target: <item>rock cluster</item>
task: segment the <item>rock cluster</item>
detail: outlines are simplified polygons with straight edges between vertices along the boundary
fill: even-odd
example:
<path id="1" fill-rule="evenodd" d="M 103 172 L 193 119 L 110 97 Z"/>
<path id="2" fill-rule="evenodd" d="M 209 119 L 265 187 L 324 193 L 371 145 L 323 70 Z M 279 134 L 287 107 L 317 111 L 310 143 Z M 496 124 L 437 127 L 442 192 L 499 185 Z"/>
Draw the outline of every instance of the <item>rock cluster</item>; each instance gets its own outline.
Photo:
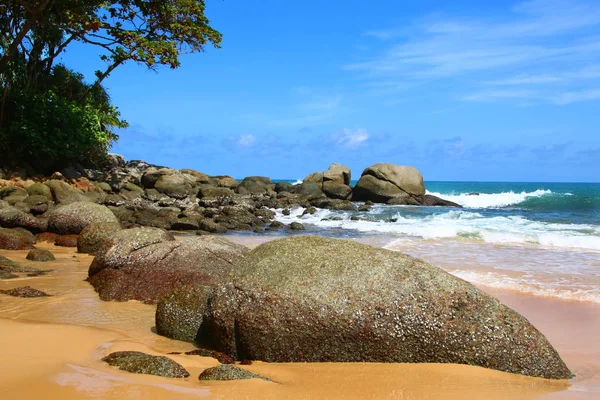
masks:
<path id="1" fill-rule="evenodd" d="M 348 167 L 333 163 L 326 171 L 309 174 L 301 184 L 294 185 L 284 182 L 273 183 L 269 177 L 250 176 L 238 181 L 228 176 L 211 176 L 189 169 L 179 170 L 152 165 L 142 161 L 125 162 L 120 156 L 114 155 L 111 168 L 105 171 L 96 171 L 79 168 L 70 168 L 56 173 L 48 180 L 24 179 L 28 176 L 24 171 L 18 179 L 0 180 L 0 228 L 24 228 L 34 233 L 49 232 L 60 234 L 79 234 L 92 222 L 112 225 L 111 232 L 118 224 L 124 228 L 140 226 L 153 227 L 169 230 L 195 231 L 221 234 L 231 230 L 259 231 L 285 228 L 280 224 L 271 224 L 275 215 L 272 209 L 288 209 L 296 207 L 367 211 L 366 205 L 358 208 L 352 201 L 379 202 L 395 204 L 459 206 L 453 203 L 426 194 L 420 173 L 415 168 L 385 164 L 376 164 L 364 170 L 356 186 L 351 187 L 351 172 Z M 97 250 L 89 241 L 78 250 L 82 252 L 93 252 Z M 61 238 L 60 243 L 74 243 Z M 303 229 L 296 224 L 292 229 Z"/>

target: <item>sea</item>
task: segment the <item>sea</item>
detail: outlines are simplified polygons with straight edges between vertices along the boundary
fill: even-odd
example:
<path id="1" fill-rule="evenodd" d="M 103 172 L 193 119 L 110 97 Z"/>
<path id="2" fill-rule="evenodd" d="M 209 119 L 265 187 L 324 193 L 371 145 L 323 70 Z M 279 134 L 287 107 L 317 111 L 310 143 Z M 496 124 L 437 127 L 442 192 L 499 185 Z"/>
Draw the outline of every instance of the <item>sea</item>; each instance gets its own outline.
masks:
<path id="1" fill-rule="evenodd" d="M 282 209 L 275 210 L 277 220 L 287 224 L 297 220 L 305 226 L 305 233 L 353 239 L 412 255 L 430 262 L 461 278 L 477 285 L 519 292 L 530 295 L 554 297 L 566 300 L 600 303 L 600 183 L 534 183 L 512 182 L 431 182 L 424 182 L 428 193 L 460 204 L 464 208 L 402 206 L 375 204 L 369 212 L 318 210 L 315 214 L 303 214 L 304 208 L 292 209 L 290 215 L 284 215 Z"/>

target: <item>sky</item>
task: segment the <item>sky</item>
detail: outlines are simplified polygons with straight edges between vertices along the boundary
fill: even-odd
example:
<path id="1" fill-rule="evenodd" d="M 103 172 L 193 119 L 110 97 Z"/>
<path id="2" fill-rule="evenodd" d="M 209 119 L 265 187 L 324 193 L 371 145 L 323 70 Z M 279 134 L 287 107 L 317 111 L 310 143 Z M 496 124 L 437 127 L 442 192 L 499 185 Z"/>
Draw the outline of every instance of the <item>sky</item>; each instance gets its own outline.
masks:
<path id="1" fill-rule="evenodd" d="M 181 56 L 181 68 L 151 71 L 133 63 L 118 67 L 104 84 L 130 127 L 119 132 L 120 139 L 111 151 L 125 156 L 175 168 L 191 168 L 213 175 L 247 176 L 262 175 L 278 179 L 300 179 L 335 162 L 351 167 L 355 180 L 367 166 L 380 162 L 415 166 L 427 180 L 479 181 L 600 182 L 600 0 L 469 1 L 373 1 L 206 0 L 206 14 L 214 28 L 223 34 L 222 48 Z M 92 80 L 94 71 L 103 67 L 93 48 L 76 44 L 69 48 L 62 61 Z"/>

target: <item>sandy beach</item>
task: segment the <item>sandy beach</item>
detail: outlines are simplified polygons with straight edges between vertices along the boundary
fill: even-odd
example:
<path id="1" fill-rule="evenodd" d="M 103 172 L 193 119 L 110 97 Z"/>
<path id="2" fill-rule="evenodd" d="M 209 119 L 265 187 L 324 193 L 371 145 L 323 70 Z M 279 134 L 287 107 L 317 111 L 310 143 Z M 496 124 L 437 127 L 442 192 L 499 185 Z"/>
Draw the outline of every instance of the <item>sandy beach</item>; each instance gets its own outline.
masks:
<path id="1" fill-rule="evenodd" d="M 48 293 L 51 297 L 26 299 L 0 295 L 0 344 L 4 350 L 0 356 L 0 389 L 6 399 L 42 397 L 49 399 L 102 398 L 174 398 L 267 399 L 361 398 L 384 399 L 534 399 L 592 399 L 600 397 L 600 344 L 596 338 L 600 327 L 600 305 L 593 303 L 527 295 L 480 286 L 529 319 L 553 344 L 576 376 L 568 381 L 553 381 L 531 378 L 463 365 L 425 364 L 296 363 L 276 364 L 256 362 L 244 368 L 271 378 L 275 383 L 258 380 L 207 383 L 196 380 L 199 372 L 219 363 L 211 358 L 181 355 L 170 355 L 192 374 L 187 379 L 169 379 L 123 372 L 102 362 L 100 358 L 114 351 L 135 350 L 157 355 L 193 349 L 191 344 L 168 339 L 153 333 L 155 307 L 132 301 L 124 303 L 102 302 L 89 284 L 84 281 L 92 257 L 76 253 L 71 249 L 42 244 L 38 246 L 52 250 L 58 259 L 50 266 L 56 270 L 45 276 L 0 281 L 0 290 L 28 285 Z M 26 251 L 4 251 L 0 253 L 26 266 L 41 264 L 25 260 Z M 253 247 L 265 239 L 231 235 L 231 239 Z"/>

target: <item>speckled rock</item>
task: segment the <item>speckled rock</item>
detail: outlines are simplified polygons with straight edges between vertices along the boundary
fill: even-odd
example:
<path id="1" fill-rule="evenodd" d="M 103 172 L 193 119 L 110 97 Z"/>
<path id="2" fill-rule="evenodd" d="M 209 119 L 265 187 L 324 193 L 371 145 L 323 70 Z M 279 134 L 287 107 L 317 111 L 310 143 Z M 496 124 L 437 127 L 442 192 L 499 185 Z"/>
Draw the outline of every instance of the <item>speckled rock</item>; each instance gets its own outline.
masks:
<path id="1" fill-rule="evenodd" d="M 48 224 L 48 230 L 60 234 L 79 234 L 85 227 L 91 223 L 119 223 L 114 214 L 105 206 L 93 203 L 83 202 L 74 202 L 57 208 L 50 213 Z"/>
<path id="2" fill-rule="evenodd" d="M 292 222 L 290 225 L 290 229 L 293 230 L 305 230 L 305 229 L 304 225 L 298 222 Z"/>
<path id="3" fill-rule="evenodd" d="M 97 223 L 93 222 L 84 228 L 80 233 L 77 244 L 78 253 L 83 253 L 94 254 L 102 245 L 109 238 L 115 233 L 122 230 L 120 223 Z"/>
<path id="4" fill-rule="evenodd" d="M 109 354 L 101 360 L 112 366 L 116 366 L 121 370 L 133 373 L 155 375 L 170 378 L 184 378 L 189 376 L 189 373 L 179 364 L 167 357 L 163 356 L 155 356 L 135 351 L 120 351 Z"/>
<path id="5" fill-rule="evenodd" d="M 183 353 L 186 355 L 194 355 L 204 357 L 209 357 L 214 358 L 222 364 L 234 364 L 235 360 L 229 356 L 219 352 L 213 350 L 205 349 L 200 348 L 190 351 Z"/>
<path id="6" fill-rule="evenodd" d="M 34 183 L 27 188 L 27 193 L 31 196 L 42 196 L 48 200 L 51 201 L 53 200 L 52 192 L 49 186 L 42 183 Z"/>
<path id="7" fill-rule="evenodd" d="M 33 245 L 35 242 L 35 236 L 29 232 L 23 229 L 18 228 L 12 229 L 0 228 L 0 249 L 13 250 L 24 250 L 33 249 Z"/>
<path id="8" fill-rule="evenodd" d="M 468 364 L 537 377 L 564 379 L 571 377 L 571 373 L 547 339 L 522 316 L 472 285 L 430 264 L 403 254 L 350 241 L 312 236 L 301 236 L 272 241 L 258 246 L 232 270 L 232 283 L 218 286 L 209 301 L 197 341 L 203 345 L 228 354 L 237 359 L 249 359 L 273 362 L 423 362 Z"/>
<path id="9" fill-rule="evenodd" d="M 226 381 L 237 380 L 254 379 L 254 378 L 266 380 L 271 382 L 271 380 L 265 377 L 248 371 L 239 367 L 232 365 L 225 364 L 214 367 L 209 368 L 203 371 L 199 376 L 199 380 L 203 381 L 216 380 Z"/>
<path id="10" fill-rule="evenodd" d="M 46 297 L 50 295 L 42 291 L 33 288 L 29 286 L 25 286 L 7 290 L 0 290 L 0 294 L 9 295 L 15 297 L 29 298 L 40 297 Z"/>
<path id="11" fill-rule="evenodd" d="M 42 262 L 56 261 L 55 260 L 55 258 L 53 254 L 49 250 L 41 249 L 33 249 L 27 254 L 26 259 L 33 261 Z"/>
<path id="12" fill-rule="evenodd" d="M 16 275 L 7 270 L 0 268 L 0 279 L 13 279 L 18 277 L 18 275 Z"/>
<path id="13" fill-rule="evenodd" d="M 203 320 L 203 312 L 206 307 L 209 298 L 212 293 L 213 287 L 209 286 L 192 286 L 188 285 L 174 290 L 158 302 L 156 313 L 156 329 L 158 334 L 178 340 L 190 342 L 194 342 L 199 329 Z"/>
<path id="14" fill-rule="evenodd" d="M 138 228 L 117 232 L 98 250 L 89 270 L 88 279 L 103 300 L 127 301 L 132 299 L 154 304 L 176 288 L 189 284 L 214 285 L 223 281 L 228 275 L 236 262 L 247 254 L 247 248 L 222 238 L 211 236 L 191 236 L 175 241 L 170 234 L 155 228 Z"/>
<path id="15" fill-rule="evenodd" d="M 66 247 L 77 247 L 78 243 L 78 235 L 72 234 L 68 234 L 70 235 L 58 235 L 55 239 L 54 244 L 55 246 Z"/>
<path id="16" fill-rule="evenodd" d="M 19 227 L 27 229 L 34 232 L 44 232 L 47 228 L 47 220 L 39 219 L 15 207 L 9 205 L 5 205 L 0 207 L 0 226 L 7 228 L 14 228 Z"/>

